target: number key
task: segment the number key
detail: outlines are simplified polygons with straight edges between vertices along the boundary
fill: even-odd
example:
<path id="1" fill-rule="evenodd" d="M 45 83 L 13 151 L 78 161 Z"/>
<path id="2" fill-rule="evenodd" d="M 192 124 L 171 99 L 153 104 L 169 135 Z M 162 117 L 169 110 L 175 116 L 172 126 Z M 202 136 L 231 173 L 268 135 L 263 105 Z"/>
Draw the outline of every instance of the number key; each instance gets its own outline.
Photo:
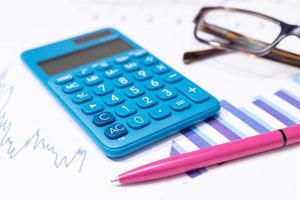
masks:
<path id="1" fill-rule="evenodd" d="M 153 106 L 157 104 L 157 102 L 154 97 L 152 97 L 148 95 L 147 96 L 143 96 L 138 99 L 137 102 L 136 102 L 139 107 L 144 108 L 148 108 Z"/>
<path id="2" fill-rule="evenodd" d="M 162 100 L 168 100 L 173 98 L 177 96 L 176 92 L 171 89 L 164 88 L 162 89 L 158 92 L 158 97 Z"/>
<path id="3" fill-rule="evenodd" d="M 117 92 L 115 93 L 111 93 L 113 94 L 104 97 L 104 101 L 107 105 L 112 106 L 114 106 L 119 104 L 123 102 L 125 101 L 123 100 L 125 100 L 123 95 Z"/>
<path id="4" fill-rule="evenodd" d="M 138 115 L 133 116 L 128 119 L 128 125 L 133 129 L 139 129 L 144 127 L 148 125 L 150 122 L 149 118 L 145 115 L 140 114 Z"/>
<path id="5" fill-rule="evenodd" d="M 134 78 L 139 81 L 147 80 L 148 79 L 152 77 L 151 73 L 147 70 L 140 70 L 138 71 L 134 74 Z"/>
<path id="6" fill-rule="evenodd" d="M 122 76 L 116 79 L 114 84 L 118 87 L 121 88 L 127 87 L 128 86 L 132 84 L 132 81 L 128 78 L 124 76 Z"/>
<path id="7" fill-rule="evenodd" d="M 130 87 L 129 88 L 125 90 L 125 93 L 128 97 L 132 98 L 137 97 L 145 93 L 144 92 L 143 90 L 136 86 L 132 86 Z"/>
<path id="8" fill-rule="evenodd" d="M 112 88 L 111 84 L 102 83 L 104 84 L 100 84 L 95 87 L 94 92 L 95 94 L 100 96 L 103 95 L 107 94 L 113 91 L 113 86 Z"/>
<path id="9" fill-rule="evenodd" d="M 150 90 L 155 90 L 160 88 L 164 86 L 164 84 L 160 81 L 156 79 L 152 79 L 148 80 L 145 84 L 145 87 Z"/>
<path id="10" fill-rule="evenodd" d="M 116 113 L 119 117 L 126 117 L 136 113 L 137 111 L 135 104 L 131 103 L 127 103 L 122 105 L 121 105 L 115 108 L 117 109 L 115 111 Z"/>

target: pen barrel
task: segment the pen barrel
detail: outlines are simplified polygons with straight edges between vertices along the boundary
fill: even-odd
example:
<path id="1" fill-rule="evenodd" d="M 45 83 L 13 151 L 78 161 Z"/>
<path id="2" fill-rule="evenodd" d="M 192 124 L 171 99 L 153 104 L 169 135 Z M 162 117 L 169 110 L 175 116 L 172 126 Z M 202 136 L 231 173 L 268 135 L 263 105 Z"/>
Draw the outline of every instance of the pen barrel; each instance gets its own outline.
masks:
<path id="1" fill-rule="evenodd" d="M 295 143 L 299 143 L 300 141 L 300 125 L 294 125 L 296 126 L 291 126 L 283 129 L 283 130 L 286 135 L 287 141 L 287 145 L 290 145 Z"/>
<path id="2" fill-rule="evenodd" d="M 134 169 L 119 175 L 119 180 L 121 184 L 126 184 L 146 181 L 158 179 L 171 176 L 204 167 L 208 167 L 211 166 L 228 161 L 260 153 L 279 148 L 284 146 L 284 142 L 282 134 L 280 131 L 273 131 L 264 134 L 250 137 L 222 144 L 191 152 L 164 159 L 147 164 Z M 295 136 L 291 135 L 291 138 L 296 138 Z"/>

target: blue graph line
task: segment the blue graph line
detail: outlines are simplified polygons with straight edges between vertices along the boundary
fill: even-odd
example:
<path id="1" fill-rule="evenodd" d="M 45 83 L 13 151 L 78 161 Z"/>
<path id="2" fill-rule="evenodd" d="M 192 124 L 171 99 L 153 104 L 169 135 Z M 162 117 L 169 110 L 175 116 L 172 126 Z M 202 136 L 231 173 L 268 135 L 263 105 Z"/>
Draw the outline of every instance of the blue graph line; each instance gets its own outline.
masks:
<path id="1" fill-rule="evenodd" d="M 4 80 L 6 76 L 6 72 L 0 73 L 0 100 L 2 105 L 0 105 L 0 148 L 7 148 L 6 153 L 8 157 L 12 159 L 21 154 L 23 151 L 31 146 L 33 150 L 44 150 L 48 152 L 52 155 L 53 159 L 53 165 L 57 168 L 64 166 L 67 168 L 71 166 L 76 160 L 80 160 L 80 164 L 78 168 L 78 173 L 80 173 L 83 167 L 87 153 L 87 151 L 80 148 L 78 148 L 76 152 L 71 157 L 64 155 L 61 157 L 59 152 L 55 151 L 55 146 L 48 143 L 45 138 L 40 135 L 40 130 L 35 131 L 29 138 L 24 140 L 26 141 L 19 147 L 15 145 L 15 141 L 9 135 L 12 128 L 13 124 L 6 116 L 6 111 L 5 109 L 9 102 L 12 96 L 14 90 L 13 86 L 10 86 L 4 83 Z"/>

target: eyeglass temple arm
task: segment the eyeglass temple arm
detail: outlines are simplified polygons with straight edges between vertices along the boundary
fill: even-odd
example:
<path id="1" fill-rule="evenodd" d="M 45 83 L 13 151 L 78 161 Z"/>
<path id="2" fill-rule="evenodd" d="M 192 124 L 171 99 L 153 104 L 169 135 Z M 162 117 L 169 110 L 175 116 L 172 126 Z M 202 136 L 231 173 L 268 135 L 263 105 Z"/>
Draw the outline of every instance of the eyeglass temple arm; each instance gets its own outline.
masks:
<path id="1" fill-rule="evenodd" d="M 183 61 L 185 64 L 189 64 L 194 62 L 202 60 L 216 56 L 217 56 L 229 53 L 228 52 L 228 51 L 222 49 L 212 48 L 210 49 L 197 51 L 193 51 L 185 52 L 183 56 Z"/>
<path id="2" fill-rule="evenodd" d="M 230 51 L 223 49 L 212 48 L 212 49 L 188 52 L 184 53 L 183 58 L 183 60 L 185 64 L 190 64 L 194 62 L 209 58 L 216 56 L 222 55 L 233 52 L 234 51 Z M 268 54 L 261 56 L 264 58 L 270 59 L 271 60 L 280 62 L 288 64 L 293 66 L 300 67 L 300 58 L 298 55 L 288 52 L 276 48 L 272 48 Z"/>

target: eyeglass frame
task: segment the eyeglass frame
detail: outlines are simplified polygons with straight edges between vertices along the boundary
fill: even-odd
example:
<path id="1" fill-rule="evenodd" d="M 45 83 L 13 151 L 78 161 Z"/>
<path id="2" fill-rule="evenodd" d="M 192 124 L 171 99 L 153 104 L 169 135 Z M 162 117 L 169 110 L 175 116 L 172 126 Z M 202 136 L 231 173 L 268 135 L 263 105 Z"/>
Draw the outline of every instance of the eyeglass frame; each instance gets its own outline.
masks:
<path id="1" fill-rule="evenodd" d="M 300 66 L 300 56 L 296 54 L 275 48 L 283 39 L 289 36 L 294 35 L 300 39 L 300 26 L 289 24 L 282 21 L 278 19 L 253 11 L 236 8 L 222 7 L 205 7 L 200 9 L 200 10 L 196 16 L 193 21 L 195 24 L 194 33 L 194 37 L 199 41 L 207 44 L 216 48 L 214 49 L 207 50 L 195 52 L 189 52 L 185 53 L 184 58 L 184 62 L 187 64 L 192 62 L 195 58 L 200 57 L 207 58 L 212 56 L 226 53 L 228 51 L 238 51 L 252 54 L 264 57 L 266 58 L 293 65 Z M 203 18 L 206 13 L 213 10 L 224 10 L 234 12 L 244 13 L 266 19 L 275 23 L 278 24 L 281 29 L 280 32 L 274 41 L 263 48 L 255 52 L 251 51 L 247 51 L 246 49 L 241 48 L 237 48 L 233 46 L 227 45 L 222 44 L 215 41 L 210 41 L 202 39 L 197 35 L 200 20 Z M 236 35 L 243 36 L 237 33 L 223 29 Z M 225 38 L 230 39 L 231 38 Z"/>

